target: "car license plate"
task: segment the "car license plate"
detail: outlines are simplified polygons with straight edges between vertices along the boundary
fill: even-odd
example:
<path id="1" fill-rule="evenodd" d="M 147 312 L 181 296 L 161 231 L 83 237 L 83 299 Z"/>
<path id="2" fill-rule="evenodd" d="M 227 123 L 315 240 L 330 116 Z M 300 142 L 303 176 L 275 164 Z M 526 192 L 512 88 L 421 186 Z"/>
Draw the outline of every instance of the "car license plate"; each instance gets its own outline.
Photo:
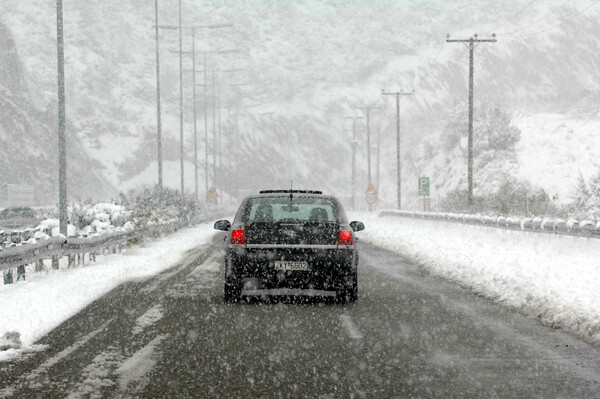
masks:
<path id="1" fill-rule="evenodd" d="M 304 261 L 276 261 L 272 263 L 275 270 L 282 271 L 308 271 L 308 262 Z"/>

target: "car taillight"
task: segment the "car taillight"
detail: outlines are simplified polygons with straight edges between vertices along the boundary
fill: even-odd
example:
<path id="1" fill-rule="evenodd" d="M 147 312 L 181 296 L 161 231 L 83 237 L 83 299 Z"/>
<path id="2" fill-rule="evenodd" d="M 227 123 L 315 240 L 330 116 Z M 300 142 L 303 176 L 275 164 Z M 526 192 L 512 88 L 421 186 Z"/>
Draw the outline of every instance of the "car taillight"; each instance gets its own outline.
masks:
<path id="1" fill-rule="evenodd" d="M 338 245 L 353 245 L 353 236 L 352 231 L 348 231 L 340 230 L 339 232 L 339 236 Z"/>
<path id="2" fill-rule="evenodd" d="M 233 244 L 240 244 L 244 245 L 246 244 L 245 231 L 242 229 L 237 229 L 232 231 L 230 243 Z"/>

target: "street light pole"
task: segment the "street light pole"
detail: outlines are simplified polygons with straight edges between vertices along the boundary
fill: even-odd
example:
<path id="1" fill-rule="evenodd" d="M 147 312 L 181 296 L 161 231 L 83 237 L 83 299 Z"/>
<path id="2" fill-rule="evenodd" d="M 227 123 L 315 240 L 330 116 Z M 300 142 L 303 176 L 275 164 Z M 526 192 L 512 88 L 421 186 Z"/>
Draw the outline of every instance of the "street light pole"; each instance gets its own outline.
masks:
<path id="1" fill-rule="evenodd" d="M 371 175 L 371 159 L 370 126 L 370 111 L 373 109 L 379 109 L 379 107 L 365 106 L 367 107 L 357 107 L 357 109 L 365 110 L 366 114 L 366 120 L 367 142 L 367 152 L 368 174 L 368 182 L 370 186 L 372 184 Z"/>
<path id="2" fill-rule="evenodd" d="M 180 96 L 179 100 L 180 106 L 180 158 L 181 192 L 181 196 L 184 197 L 184 153 L 183 130 L 183 70 L 182 37 L 182 13 L 181 0 L 178 1 L 179 8 L 179 76 Z"/>
<path id="3" fill-rule="evenodd" d="M 223 201 L 222 191 L 224 183 L 222 167 L 223 167 L 222 163 L 221 152 L 222 134 L 221 129 L 221 90 L 219 82 L 217 80 L 217 94 L 216 92 L 217 100 L 216 105 L 217 109 L 218 121 L 218 137 L 217 141 L 218 165 L 219 194 L 219 198 Z"/>
<path id="4" fill-rule="evenodd" d="M 405 92 L 401 90 L 396 92 L 385 92 L 382 88 L 382 95 L 392 95 L 396 97 L 396 122 L 397 132 L 396 137 L 397 157 L 397 209 L 401 211 L 401 151 L 400 128 L 400 96 L 405 95 L 414 95 L 414 90 L 411 92 Z"/>
<path id="5" fill-rule="evenodd" d="M 203 55 L 203 68 L 204 81 L 203 79 L 204 87 L 204 105 L 203 103 L 204 111 L 204 135 L 205 157 L 205 200 L 208 193 L 209 187 L 209 167 L 208 158 L 209 154 L 208 145 L 208 120 L 207 107 L 208 97 L 207 92 L 208 90 L 207 75 L 206 52 Z"/>
<path id="6" fill-rule="evenodd" d="M 193 92 L 193 115 L 194 137 L 194 176 L 195 198 L 197 200 L 199 199 L 198 188 L 198 157 L 197 134 L 197 118 L 196 95 L 196 69 L 195 46 L 195 28 L 192 28 L 192 58 Z"/>
<path id="7" fill-rule="evenodd" d="M 157 152 L 158 174 L 158 185 L 161 190 L 163 186 L 162 155 L 161 109 L 160 84 L 160 71 L 159 48 L 159 28 L 158 5 L 158 0 L 155 0 L 155 32 L 156 54 L 156 60 L 157 104 Z"/>
<path id="8" fill-rule="evenodd" d="M 363 117 L 350 116 L 345 119 L 352 119 L 352 133 L 353 135 L 351 143 L 352 147 L 352 159 L 351 182 L 352 194 L 351 201 L 351 207 L 354 211 L 355 207 L 356 181 L 356 149 L 357 145 L 356 130 L 356 119 L 363 119 Z"/>
<path id="9" fill-rule="evenodd" d="M 65 95 L 64 47 L 63 20 L 63 4 L 62 0 L 57 0 L 56 4 L 57 14 L 57 52 L 58 86 L 58 139 L 59 171 L 59 229 L 60 233 L 67 237 L 67 177 L 66 172 L 67 168 L 66 159 L 66 139 L 65 122 L 66 118 Z"/>
<path id="10" fill-rule="evenodd" d="M 217 189 L 216 188 L 216 141 L 217 134 L 216 131 L 216 84 L 215 71 L 212 71 L 212 103 L 213 105 L 212 110 L 213 132 L 213 188 Z"/>

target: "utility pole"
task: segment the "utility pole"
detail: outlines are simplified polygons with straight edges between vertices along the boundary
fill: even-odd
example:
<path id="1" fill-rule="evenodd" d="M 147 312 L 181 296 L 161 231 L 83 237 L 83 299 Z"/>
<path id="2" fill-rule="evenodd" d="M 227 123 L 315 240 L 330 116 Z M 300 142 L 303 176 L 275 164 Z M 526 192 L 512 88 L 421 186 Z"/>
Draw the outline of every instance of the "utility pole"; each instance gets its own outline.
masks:
<path id="1" fill-rule="evenodd" d="M 211 99 L 213 106 L 212 110 L 213 130 L 213 187 L 216 188 L 217 176 L 217 164 L 216 157 L 218 152 L 220 158 L 221 116 L 220 111 L 220 85 L 217 81 L 216 72 L 232 72 L 243 71 L 243 69 L 216 69 L 212 71 L 212 94 Z M 206 53 L 228 53 L 237 52 L 240 50 L 224 50 L 222 51 L 210 51 L 204 52 L 204 84 L 194 84 L 197 86 L 204 86 L 204 92 L 205 127 L 205 163 L 207 172 L 205 177 L 206 181 L 206 191 L 208 194 L 208 160 L 209 156 L 208 147 L 208 129 L 207 106 L 208 101 L 207 96 L 208 89 L 207 78 Z M 247 83 L 238 83 L 234 84 L 224 84 L 228 86 L 235 86 L 244 85 Z M 219 157 L 219 167 L 222 165 Z M 220 187 L 221 195 L 223 190 Z M 217 131 L 219 132 L 217 137 Z"/>
<path id="2" fill-rule="evenodd" d="M 212 71 L 212 101 L 213 107 L 212 111 L 213 129 L 213 187 L 216 188 L 217 181 L 216 170 L 216 145 L 217 141 L 216 122 L 216 82 L 215 71 Z"/>
<path id="3" fill-rule="evenodd" d="M 179 98 L 180 108 L 180 164 L 181 186 L 181 196 L 184 197 L 184 159 L 183 157 L 184 153 L 183 130 L 183 70 L 182 37 L 182 13 L 181 0 L 178 1 L 179 9 L 179 72 L 180 100 Z"/>
<path id="4" fill-rule="evenodd" d="M 216 103 L 218 119 L 218 128 L 217 145 L 217 149 L 218 169 L 217 169 L 219 185 L 219 198 L 223 201 L 222 189 L 223 189 L 224 182 L 222 178 L 223 177 L 222 168 L 221 145 L 222 138 L 221 125 L 221 89 L 218 80 L 216 88 L 217 90 L 216 95 L 217 101 Z"/>
<path id="5" fill-rule="evenodd" d="M 368 106 L 364 107 L 355 107 L 358 109 L 362 109 L 366 114 L 366 120 L 367 142 L 367 153 L 368 173 L 368 183 L 372 185 L 371 174 L 371 156 L 370 127 L 370 111 L 374 109 L 379 109 L 379 107 Z"/>
<path id="6" fill-rule="evenodd" d="M 179 87 L 180 91 L 179 95 L 180 115 L 180 161 L 181 195 L 184 196 L 184 167 L 183 150 L 184 146 L 183 139 L 183 61 L 182 38 L 182 15 L 181 0 L 178 1 L 179 23 L 177 26 L 169 25 L 160 25 L 156 24 L 157 28 L 174 30 L 178 30 L 179 34 L 179 51 L 171 51 L 179 54 Z"/>
<path id="7" fill-rule="evenodd" d="M 204 100 L 203 106 L 204 118 L 204 135 L 205 157 L 205 197 L 208 193 L 209 189 L 209 153 L 208 138 L 209 134 L 208 127 L 208 87 L 207 72 L 208 74 L 207 65 L 207 54 L 213 53 L 214 54 L 227 54 L 241 51 L 238 49 L 231 49 L 227 50 L 202 51 L 203 59 L 203 84 L 198 86 L 203 86 Z M 219 24 L 217 25 L 213 25 L 203 26 L 212 29 L 234 26 L 231 24 Z"/>
<path id="8" fill-rule="evenodd" d="M 196 202 L 199 198 L 198 189 L 198 157 L 197 134 L 197 118 L 196 95 L 196 68 L 195 45 L 195 28 L 192 28 L 192 50 L 193 90 L 193 116 L 194 138 L 194 177 L 195 196 Z"/>
<path id="9" fill-rule="evenodd" d="M 67 182 L 66 145 L 66 137 L 65 122 L 66 118 L 65 95 L 64 46 L 63 21 L 63 4 L 62 0 L 57 0 L 56 4 L 57 14 L 57 64 L 58 86 L 58 130 L 59 180 L 59 228 L 60 234 L 67 236 Z M 53 262 L 53 267 L 58 268 L 58 262 Z"/>
<path id="10" fill-rule="evenodd" d="M 182 13 L 181 0 L 178 1 L 179 9 L 179 17 L 177 26 L 169 25 L 160 25 L 156 24 L 158 28 L 177 30 L 179 31 L 179 73 L 180 95 L 180 158 L 181 180 L 181 195 L 184 196 L 184 157 L 183 159 L 184 152 L 183 129 L 183 55 L 184 53 L 182 47 L 182 31 L 184 27 L 182 25 Z M 185 28 L 207 28 L 212 29 L 230 27 L 234 24 L 226 23 L 227 24 L 205 25 L 186 26 Z"/>
<path id="11" fill-rule="evenodd" d="M 376 187 L 379 188 L 380 186 L 380 143 L 380 127 L 378 124 L 377 128 L 377 132 L 376 139 L 377 143 L 376 150 Z"/>
<path id="12" fill-rule="evenodd" d="M 158 0 L 155 0 L 155 32 L 156 54 L 156 64 L 157 98 L 157 152 L 158 174 L 158 184 L 160 190 L 163 186 L 162 155 L 162 143 L 161 120 L 161 108 L 160 85 L 160 67 L 159 44 L 159 28 L 158 5 Z"/>
<path id="13" fill-rule="evenodd" d="M 159 25 L 158 21 L 157 0 L 155 0 L 155 19 L 156 41 L 157 52 L 156 56 L 157 60 L 157 93 L 159 149 L 159 183 L 162 188 L 162 155 L 160 135 L 160 83 L 158 79 L 159 71 L 158 30 L 158 29 L 179 30 L 180 35 L 180 47 L 179 51 L 170 51 L 179 54 L 180 58 L 180 86 L 181 134 L 183 138 L 183 132 L 182 89 L 182 54 L 191 54 L 193 63 L 195 66 L 195 30 L 203 28 L 214 29 L 226 28 L 234 26 L 232 23 L 226 23 L 206 25 L 199 25 L 181 26 L 181 8 L 180 6 L 179 25 Z M 205 152 L 205 188 L 207 194 L 208 192 L 208 131 L 207 108 L 207 94 L 205 88 L 204 97 Z M 198 198 L 197 177 L 197 119 L 195 93 L 194 94 L 194 132 L 195 158 L 194 162 L 195 168 L 195 188 L 196 198 Z M 193 46 L 192 51 L 183 51 L 182 48 L 181 38 L 183 29 L 190 29 L 192 33 Z M 224 51 L 203 51 L 204 65 L 204 86 L 207 87 L 206 66 L 206 53 L 223 53 L 236 52 L 240 50 L 226 50 Z M 183 156 L 181 156 L 182 184 L 182 193 L 183 191 Z M 181 152 L 183 155 L 183 140 L 181 140 Z M 194 81 L 196 71 L 194 65 Z"/>
<path id="14" fill-rule="evenodd" d="M 207 92 L 208 88 L 207 78 L 207 74 L 206 53 L 203 53 L 203 69 L 204 97 L 204 105 L 203 103 L 204 111 L 204 134 L 205 156 L 205 201 L 208 195 L 209 187 L 209 177 L 208 154 L 208 118 L 207 109 L 208 96 Z"/>
<path id="15" fill-rule="evenodd" d="M 193 98 L 193 120 L 194 140 L 193 138 L 194 146 L 194 187 L 195 197 L 197 201 L 199 199 L 198 188 L 198 156 L 197 133 L 197 117 L 196 82 L 196 62 L 195 39 L 195 35 L 196 27 L 191 27 L 192 35 L 192 51 L 181 51 L 180 54 L 191 54 L 192 58 L 192 70 L 185 70 L 192 72 L 193 92 L 192 96 Z"/>
<path id="16" fill-rule="evenodd" d="M 397 132 L 396 136 L 397 158 L 397 209 L 401 211 L 401 151 L 400 128 L 400 96 L 407 95 L 414 95 L 414 90 L 411 92 L 405 92 L 401 90 L 394 92 L 385 92 L 382 88 L 382 95 L 392 95 L 396 97 L 396 122 Z"/>
<path id="17" fill-rule="evenodd" d="M 356 149 L 357 145 L 356 130 L 356 119 L 363 119 L 363 117 L 350 116 L 345 119 L 352 119 L 352 138 L 351 142 L 352 150 L 352 159 L 351 182 L 352 193 L 351 202 L 351 207 L 354 211 L 355 207 L 356 183 Z"/>
<path id="18" fill-rule="evenodd" d="M 480 39 L 476 33 L 473 36 L 467 39 L 451 39 L 449 34 L 447 36 L 446 43 L 463 43 L 469 50 L 469 93 L 468 116 L 468 201 L 470 208 L 473 204 L 473 82 L 474 72 L 473 68 L 474 62 L 474 51 L 475 47 L 484 42 L 497 42 L 496 35 L 493 33 L 491 38 Z"/>

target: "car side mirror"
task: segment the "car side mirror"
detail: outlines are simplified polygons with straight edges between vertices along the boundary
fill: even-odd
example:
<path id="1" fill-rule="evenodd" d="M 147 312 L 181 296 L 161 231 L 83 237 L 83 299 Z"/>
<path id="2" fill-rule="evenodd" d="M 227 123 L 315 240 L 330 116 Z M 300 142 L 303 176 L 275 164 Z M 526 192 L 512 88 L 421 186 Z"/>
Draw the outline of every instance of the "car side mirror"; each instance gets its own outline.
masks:
<path id="1" fill-rule="evenodd" d="M 359 221 L 352 221 L 350 224 L 350 225 L 353 230 L 353 231 L 357 232 L 365 229 L 365 224 Z"/>
<path id="2" fill-rule="evenodd" d="M 227 220 L 220 220 L 214 223 L 214 229 L 218 230 L 227 231 L 230 229 L 231 225 L 231 223 Z"/>

